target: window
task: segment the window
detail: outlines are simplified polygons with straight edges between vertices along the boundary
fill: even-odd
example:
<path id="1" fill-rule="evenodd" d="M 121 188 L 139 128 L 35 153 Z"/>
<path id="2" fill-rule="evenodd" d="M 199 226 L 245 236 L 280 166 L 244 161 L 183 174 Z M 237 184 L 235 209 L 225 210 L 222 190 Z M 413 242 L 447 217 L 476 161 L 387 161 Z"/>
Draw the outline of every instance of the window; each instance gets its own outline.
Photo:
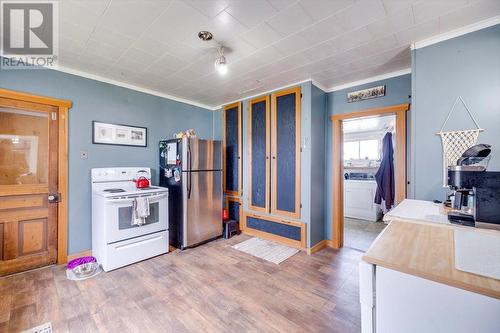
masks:
<path id="1" fill-rule="evenodd" d="M 379 140 L 361 140 L 359 141 L 352 141 L 344 142 L 344 160 L 380 160 L 380 144 Z"/>

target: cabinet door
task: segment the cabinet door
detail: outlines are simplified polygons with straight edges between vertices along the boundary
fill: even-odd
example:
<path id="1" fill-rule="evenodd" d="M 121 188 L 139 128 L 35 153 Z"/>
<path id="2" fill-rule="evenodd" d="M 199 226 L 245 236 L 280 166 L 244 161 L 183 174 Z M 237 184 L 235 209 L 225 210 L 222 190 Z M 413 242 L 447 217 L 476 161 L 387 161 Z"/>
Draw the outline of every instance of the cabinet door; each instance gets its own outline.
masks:
<path id="1" fill-rule="evenodd" d="M 297 87 L 279 92 L 272 95 L 272 164 L 271 168 L 272 172 L 272 186 L 271 213 L 292 218 L 300 218 L 300 146 L 301 134 L 300 130 L 301 114 L 301 92 L 300 87 Z"/>
<path id="2" fill-rule="evenodd" d="M 248 109 L 248 142 L 250 163 L 250 168 L 248 185 L 249 193 L 249 208 L 256 211 L 269 212 L 270 170 L 270 110 L 269 105 L 270 103 L 269 96 L 264 96 L 250 101 Z"/>
<path id="3" fill-rule="evenodd" d="M 224 193 L 230 195 L 237 196 L 241 196 L 241 168 L 242 159 L 241 161 L 241 132 L 241 103 L 238 102 L 233 104 L 229 105 L 224 108 L 224 126 L 223 149 L 223 183 Z"/>

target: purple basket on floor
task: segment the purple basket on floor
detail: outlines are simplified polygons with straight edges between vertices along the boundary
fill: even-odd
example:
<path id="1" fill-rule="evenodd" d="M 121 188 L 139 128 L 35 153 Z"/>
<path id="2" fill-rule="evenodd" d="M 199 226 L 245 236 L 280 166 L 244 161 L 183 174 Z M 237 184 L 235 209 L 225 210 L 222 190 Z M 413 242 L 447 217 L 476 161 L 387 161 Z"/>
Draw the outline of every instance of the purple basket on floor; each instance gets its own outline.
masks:
<path id="1" fill-rule="evenodd" d="M 92 256 L 85 256 L 87 257 L 82 257 L 71 260 L 67 265 L 67 269 L 69 269 L 71 270 L 78 266 L 89 263 L 96 262 L 96 258 Z"/>

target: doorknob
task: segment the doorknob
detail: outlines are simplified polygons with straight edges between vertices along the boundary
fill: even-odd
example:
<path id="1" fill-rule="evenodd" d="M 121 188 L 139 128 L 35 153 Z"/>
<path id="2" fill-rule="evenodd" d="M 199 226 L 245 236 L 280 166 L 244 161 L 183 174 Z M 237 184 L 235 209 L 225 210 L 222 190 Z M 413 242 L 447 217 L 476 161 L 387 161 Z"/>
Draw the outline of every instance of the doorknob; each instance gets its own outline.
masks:
<path id="1" fill-rule="evenodd" d="M 47 198 L 49 203 L 55 203 L 59 202 L 59 194 L 49 194 Z"/>

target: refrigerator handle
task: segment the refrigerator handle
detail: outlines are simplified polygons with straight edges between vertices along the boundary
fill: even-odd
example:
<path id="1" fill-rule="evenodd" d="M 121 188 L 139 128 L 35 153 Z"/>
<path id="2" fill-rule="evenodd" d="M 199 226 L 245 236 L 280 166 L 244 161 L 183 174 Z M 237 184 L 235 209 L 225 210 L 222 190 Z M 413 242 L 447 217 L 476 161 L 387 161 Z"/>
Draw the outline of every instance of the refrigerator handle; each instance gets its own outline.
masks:
<path id="1" fill-rule="evenodd" d="M 191 193 L 191 186 L 192 178 L 191 180 L 192 175 L 191 168 L 192 161 L 191 160 L 191 153 L 190 140 L 188 137 L 187 142 L 187 151 L 188 163 L 187 170 L 188 168 L 187 190 L 188 191 L 187 195 L 188 199 L 190 199 Z"/>

